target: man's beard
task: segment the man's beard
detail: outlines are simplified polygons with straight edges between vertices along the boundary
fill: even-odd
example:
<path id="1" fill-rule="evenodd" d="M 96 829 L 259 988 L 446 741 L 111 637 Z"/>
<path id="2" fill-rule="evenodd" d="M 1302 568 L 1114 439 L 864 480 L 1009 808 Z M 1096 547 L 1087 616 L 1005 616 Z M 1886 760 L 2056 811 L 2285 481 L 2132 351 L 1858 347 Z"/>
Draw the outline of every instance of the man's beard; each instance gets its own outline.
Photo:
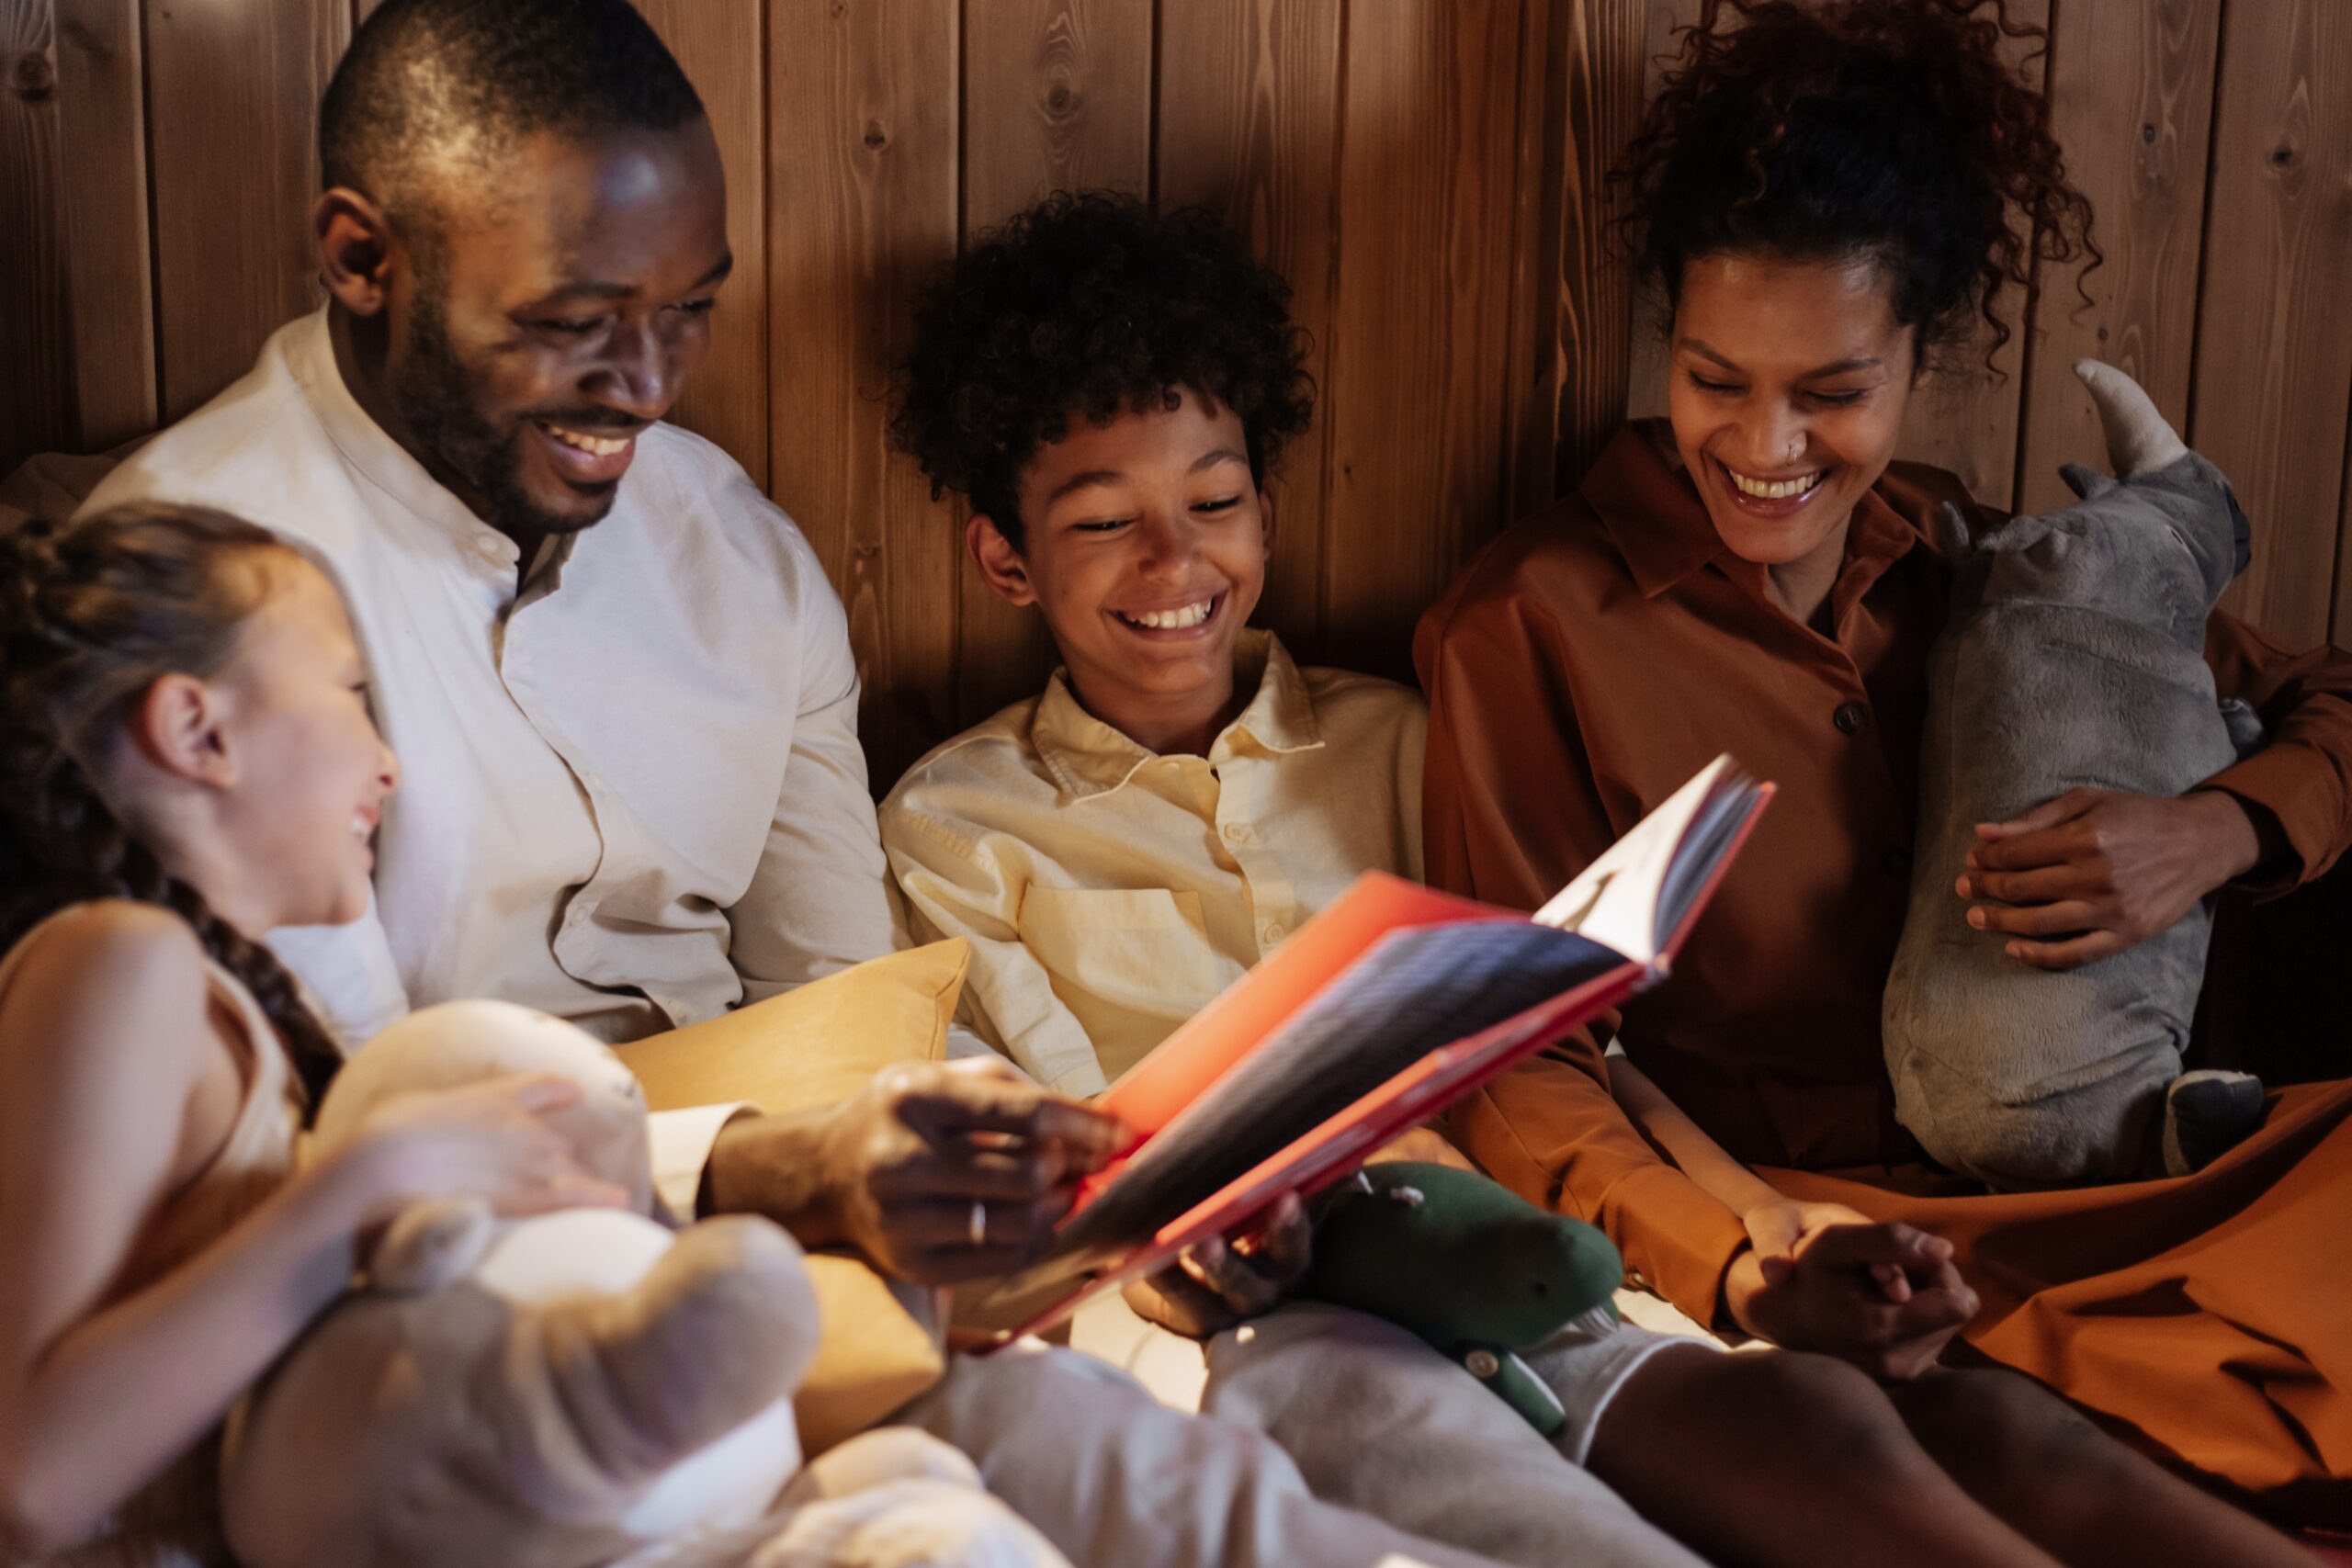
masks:
<path id="1" fill-rule="evenodd" d="M 407 355 L 387 381 L 391 401 L 418 446 L 444 468 L 473 490 L 490 506 L 492 522 L 512 535 L 562 535 L 577 532 L 601 521 L 609 511 L 617 487 L 592 516 L 550 512 L 533 502 L 521 481 L 522 444 L 528 421 L 519 421 L 505 434 L 477 412 L 474 388 L 448 342 L 444 292 L 428 277 L 418 277 Z M 582 428 L 594 428 L 599 420 L 594 415 L 577 422 Z"/>

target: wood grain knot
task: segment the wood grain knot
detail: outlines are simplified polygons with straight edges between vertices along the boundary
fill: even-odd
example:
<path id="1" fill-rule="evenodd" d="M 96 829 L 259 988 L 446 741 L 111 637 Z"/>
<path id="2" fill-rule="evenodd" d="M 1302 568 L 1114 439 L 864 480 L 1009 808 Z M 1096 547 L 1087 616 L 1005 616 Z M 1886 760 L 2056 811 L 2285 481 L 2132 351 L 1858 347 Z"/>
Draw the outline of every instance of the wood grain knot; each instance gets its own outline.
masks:
<path id="1" fill-rule="evenodd" d="M 20 98 L 38 101 L 51 96 L 56 86 L 56 69 L 45 51 L 25 51 L 17 57 L 10 69 L 10 86 Z"/>
<path id="2" fill-rule="evenodd" d="M 868 120 L 862 140 L 867 149 L 877 152 L 888 146 L 890 138 L 886 129 L 879 121 Z"/>
<path id="3" fill-rule="evenodd" d="M 2152 123 L 2143 123 L 2141 129 L 2141 138 L 2144 144 L 2154 145 L 2157 138 L 2157 127 Z"/>
<path id="4" fill-rule="evenodd" d="M 2293 148 L 2281 146 L 2273 152 L 2269 161 L 2274 167 L 2284 168 L 2291 166 L 2297 161 L 2297 153 Z"/>

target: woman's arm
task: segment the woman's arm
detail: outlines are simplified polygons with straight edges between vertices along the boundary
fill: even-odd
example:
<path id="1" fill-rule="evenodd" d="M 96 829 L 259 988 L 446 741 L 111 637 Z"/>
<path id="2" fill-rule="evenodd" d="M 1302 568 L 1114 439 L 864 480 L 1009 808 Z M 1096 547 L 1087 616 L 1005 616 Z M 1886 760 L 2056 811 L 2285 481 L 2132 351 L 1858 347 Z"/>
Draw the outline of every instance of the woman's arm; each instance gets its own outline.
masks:
<path id="1" fill-rule="evenodd" d="M 453 1191 L 480 1192 L 509 1211 L 616 1200 L 572 1168 L 560 1139 L 536 1117 L 577 1096 L 572 1085 L 547 1079 L 510 1079 L 454 1094 L 411 1097 L 334 1156 L 283 1186 L 193 1260 L 132 1297 L 107 1303 L 148 1219 L 213 1148 L 184 1152 L 184 1127 L 199 1127 L 198 1145 L 226 1136 L 217 1107 L 242 1099 L 241 1074 L 211 1021 L 204 957 L 188 928 L 164 912 L 113 903 L 95 907 L 42 933 L 0 1006 L 0 1528 L 11 1547 L 38 1558 L 77 1541 L 203 1435 L 351 1277 L 356 1235 L 411 1199 Z"/>

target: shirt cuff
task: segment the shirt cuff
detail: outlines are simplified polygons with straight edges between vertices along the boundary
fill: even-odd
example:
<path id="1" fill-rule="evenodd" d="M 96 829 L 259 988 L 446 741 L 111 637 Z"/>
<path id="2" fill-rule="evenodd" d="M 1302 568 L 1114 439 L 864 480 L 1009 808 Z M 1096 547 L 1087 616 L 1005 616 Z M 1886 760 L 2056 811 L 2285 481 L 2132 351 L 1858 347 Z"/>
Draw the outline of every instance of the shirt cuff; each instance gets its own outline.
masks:
<path id="1" fill-rule="evenodd" d="M 1693 1319 L 1711 1327 L 1715 1324 L 1726 1272 L 1750 1241 L 1741 1218 L 1676 1168 L 1663 1164 L 1627 1172 L 1604 1194 L 1600 1215 L 1606 1231 L 1621 1239 L 1630 1281 L 1655 1291 Z"/>
<path id="2" fill-rule="evenodd" d="M 2227 793 L 2251 809 L 2267 813 L 2286 840 L 2287 853 L 2259 866 L 2233 885 L 2267 897 L 2293 889 L 2331 862 L 2334 846 L 2330 837 L 2341 807 L 2313 776 L 2316 758 L 2297 754 L 2301 749 L 2290 741 L 2269 746 L 2211 778 L 2199 787 Z M 2330 771 L 2321 762 L 2318 771 L 2332 782 Z"/>
<path id="3" fill-rule="evenodd" d="M 654 1112 L 649 1118 L 649 1141 L 655 1194 L 669 1216 L 679 1223 L 690 1223 L 698 1217 L 698 1201 L 710 1156 L 720 1130 L 737 1115 L 757 1110 L 746 1101 Z"/>

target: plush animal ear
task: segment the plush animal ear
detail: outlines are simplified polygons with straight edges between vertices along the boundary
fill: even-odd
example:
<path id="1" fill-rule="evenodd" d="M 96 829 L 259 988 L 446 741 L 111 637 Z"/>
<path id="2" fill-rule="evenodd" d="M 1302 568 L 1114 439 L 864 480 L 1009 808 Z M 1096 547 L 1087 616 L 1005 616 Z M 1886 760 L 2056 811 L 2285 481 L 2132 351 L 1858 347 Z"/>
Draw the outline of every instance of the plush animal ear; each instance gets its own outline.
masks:
<path id="1" fill-rule="evenodd" d="M 1936 519 L 1936 542 L 1954 564 L 1963 563 L 1973 557 L 1977 548 L 1973 533 L 1965 514 L 1957 504 L 1948 502 L 1940 507 Z"/>
<path id="2" fill-rule="evenodd" d="M 2119 480 L 2106 474 L 2082 465 L 2068 463 L 2060 466 L 2061 476 L 2079 499 L 2086 501 L 2094 500 L 2119 487 Z"/>

